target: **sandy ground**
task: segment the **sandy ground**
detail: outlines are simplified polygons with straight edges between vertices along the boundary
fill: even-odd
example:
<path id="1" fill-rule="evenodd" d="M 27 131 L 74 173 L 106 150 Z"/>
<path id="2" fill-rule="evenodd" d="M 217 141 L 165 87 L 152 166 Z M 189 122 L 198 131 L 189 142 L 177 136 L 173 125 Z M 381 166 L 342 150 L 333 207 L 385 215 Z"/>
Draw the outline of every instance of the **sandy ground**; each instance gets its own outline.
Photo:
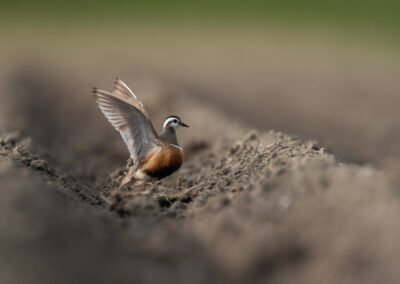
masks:
<path id="1" fill-rule="evenodd" d="M 172 73 L 163 72 L 164 66 L 139 72 L 125 68 L 124 73 L 140 82 L 135 90 L 144 100 L 158 130 L 164 118 L 170 114 L 178 114 L 191 128 L 179 130 L 178 136 L 186 153 L 186 161 L 178 173 L 155 183 L 127 187 L 117 195 L 111 195 L 123 177 L 128 154 L 119 136 L 103 118 L 88 91 L 93 83 L 108 90 L 114 78 L 108 76 L 116 70 L 98 71 L 88 78 L 89 69 L 75 73 L 35 62 L 31 65 L 18 66 L 2 78 L 0 140 L 0 283 L 197 283 L 397 283 L 400 275 L 397 265 L 400 260 L 400 234 L 399 163 L 396 157 L 400 136 L 394 122 L 397 118 L 397 84 L 389 83 L 390 77 L 367 73 L 356 85 L 336 84 L 349 87 L 343 90 L 325 87 L 339 81 L 343 76 L 307 71 L 300 80 L 287 84 L 291 68 L 270 67 L 270 77 L 249 75 L 252 79 L 239 81 L 239 72 L 225 73 L 225 82 L 217 75 L 218 65 L 209 74 L 206 67 L 196 69 L 174 68 Z M 375 91 L 368 87 L 368 78 L 375 78 L 388 93 L 382 99 L 373 95 Z M 302 138 L 267 129 L 272 128 L 298 134 Z M 368 161 L 371 165 L 351 164 L 343 161 Z M 279 95 L 265 95 L 261 90 L 272 92 L 274 85 Z M 322 143 L 307 141 L 307 137 L 321 138 Z M 321 91 L 329 89 L 324 100 L 320 98 Z M 296 94 L 303 98 L 293 103 Z M 358 100 L 357 91 L 362 93 L 363 99 Z M 238 96 L 246 90 L 250 95 Z M 343 98 L 332 100 L 340 94 Z M 366 119 L 372 110 L 374 115 Z"/>

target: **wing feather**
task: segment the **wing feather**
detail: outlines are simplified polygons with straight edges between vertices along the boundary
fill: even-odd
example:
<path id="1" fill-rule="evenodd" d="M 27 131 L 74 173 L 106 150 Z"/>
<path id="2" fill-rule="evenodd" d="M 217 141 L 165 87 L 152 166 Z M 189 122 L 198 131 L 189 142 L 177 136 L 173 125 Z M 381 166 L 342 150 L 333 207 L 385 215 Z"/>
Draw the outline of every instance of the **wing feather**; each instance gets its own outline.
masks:
<path id="1" fill-rule="evenodd" d="M 121 135 L 129 151 L 135 167 L 139 167 L 139 162 L 144 158 L 149 151 L 159 144 L 159 140 L 157 135 L 147 113 L 144 108 L 143 104 L 139 101 L 133 93 L 121 80 L 117 79 L 113 93 L 95 88 L 93 88 L 93 94 L 100 109 L 107 119 Z"/>
<path id="2" fill-rule="evenodd" d="M 117 78 L 115 79 L 113 93 L 116 97 L 122 98 L 128 101 L 137 108 L 149 119 L 150 119 L 149 115 L 143 104 L 140 100 L 138 100 L 136 96 L 130 88 L 121 80 Z"/>

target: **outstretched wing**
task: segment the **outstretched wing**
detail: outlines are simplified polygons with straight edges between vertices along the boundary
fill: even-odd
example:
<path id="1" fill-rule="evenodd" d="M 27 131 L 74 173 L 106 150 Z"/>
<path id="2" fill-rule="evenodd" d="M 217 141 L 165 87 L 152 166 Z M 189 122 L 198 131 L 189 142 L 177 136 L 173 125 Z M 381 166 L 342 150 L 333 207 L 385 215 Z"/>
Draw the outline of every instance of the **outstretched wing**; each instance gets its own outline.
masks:
<path id="1" fill-rule="evenodd" d="M 138 100 L 136 96 L 130 88 L 121 80 L 117 78 L 114 82 L 113 94 L 118 97 L 126 100 L 142 112 L 149 121 L 150 119 L 149 115 L 143 104 L 140 100 Z"/>
<path id="2" fill-rule="evenodd" d="M 97 103 L 102 112 L 115 129 L 119 131 L 129 151 L 136 168 L 139 164 L 139 161 L 145 157 L 148 152 L 153 149 L 159 142 L 158 136 L 155 131 L 149 118 L 149 116 L 143 105 L 136 97 L 132 91 L 121 80 L 117 79 L 115 83 L 113 94 L 93 87 L 93 92 Z"/>

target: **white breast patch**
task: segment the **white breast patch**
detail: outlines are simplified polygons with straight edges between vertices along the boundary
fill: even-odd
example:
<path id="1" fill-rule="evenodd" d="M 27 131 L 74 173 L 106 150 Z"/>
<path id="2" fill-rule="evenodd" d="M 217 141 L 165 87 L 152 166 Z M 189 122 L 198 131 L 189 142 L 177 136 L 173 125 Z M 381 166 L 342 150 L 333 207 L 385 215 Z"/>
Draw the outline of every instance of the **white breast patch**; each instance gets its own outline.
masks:
<path id="1" fill-rule="evenodd" d="M 179 149 L 179 150 L 183 151 L 183 148 L 180 146 L 173 144 L 169 144 L 172 146 Z"/>

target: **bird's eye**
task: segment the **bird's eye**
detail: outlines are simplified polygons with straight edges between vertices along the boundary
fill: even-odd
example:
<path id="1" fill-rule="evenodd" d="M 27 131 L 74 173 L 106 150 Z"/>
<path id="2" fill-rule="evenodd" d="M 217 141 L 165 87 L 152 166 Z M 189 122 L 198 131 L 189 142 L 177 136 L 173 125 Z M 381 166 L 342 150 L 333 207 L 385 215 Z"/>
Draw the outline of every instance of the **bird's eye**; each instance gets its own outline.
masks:
<path id="1" fill-rule="evenodd" d="M 176 120 L 172 121 L 175 123 L 178 123 L 178 121 Z"/>

